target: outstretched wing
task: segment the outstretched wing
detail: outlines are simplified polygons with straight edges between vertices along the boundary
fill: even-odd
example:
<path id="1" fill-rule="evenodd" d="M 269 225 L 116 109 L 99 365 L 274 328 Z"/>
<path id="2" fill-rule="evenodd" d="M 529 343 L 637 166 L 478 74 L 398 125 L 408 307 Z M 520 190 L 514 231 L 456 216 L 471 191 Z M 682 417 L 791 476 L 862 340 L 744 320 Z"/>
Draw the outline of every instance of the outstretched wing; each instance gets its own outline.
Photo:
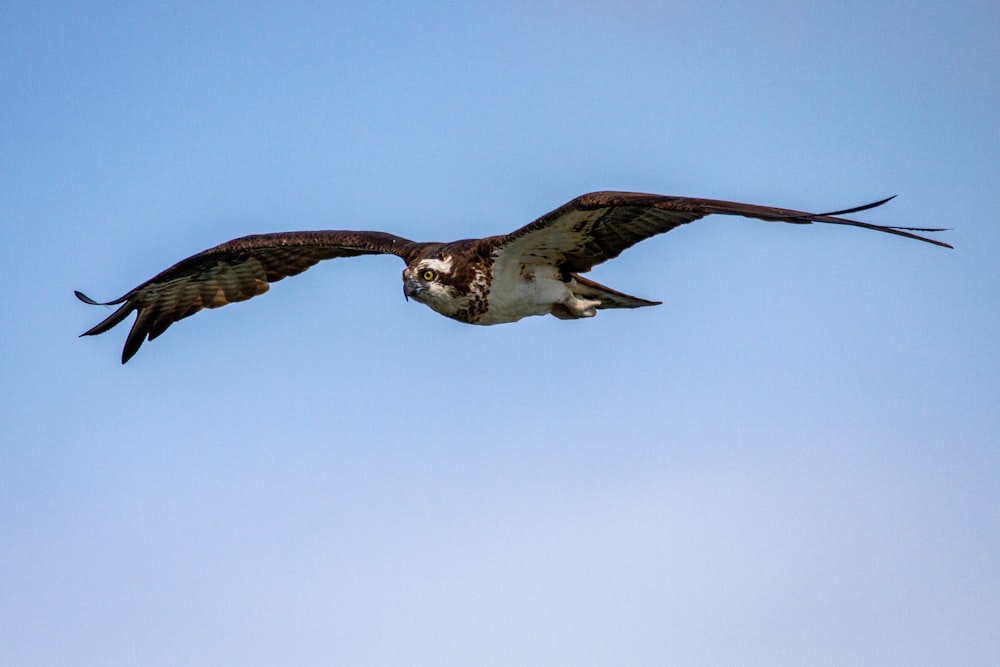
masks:
<path id="1" fill-rule="evenodd" d="M 172 324 L 205 308 L 215 308 L 254 297 L 267 291 L 271 283 L 300 273 L 322 260 L 371 254 L 395 254 L 407 261 L 413 251 L 421 245 L 387 233 L 358 231 L 303 231 L 255 235 L 235 239 L 185 259 L 131 290 L 116 300 L 100 304 L 77 290 L 76 297 L 91 305 L 121 305 L 114 313 L 82 335 L 96 335 L 113 328 L 135 310 L 138 314 L 124 345 L 122 356 L 123 365 L 135 354 L 145 339 L 152 340 L 161 334 Z"/>
<path id="2" fill-rule="evenodd" d="M 734 215 L 765 220 L 801 224 L 824 223 L 854 226 L 897 235 L 951 248 L 946 243 L 912 233 L 944 231 L 940 229 L 883 226 L 836 217 L 877 207 L 887 202 L 890 198 L 853 208 L 821 214 L 717 200 L 621 192 L 594 192 L 578 197 L 511 234 L 492 239 L 499 252 L 498 261 L 541 261 L 554 264 L 569 272 L 586 272 L 594 266 L 617 256 L 626 249 L 643 240 L 712 214 Z"/>

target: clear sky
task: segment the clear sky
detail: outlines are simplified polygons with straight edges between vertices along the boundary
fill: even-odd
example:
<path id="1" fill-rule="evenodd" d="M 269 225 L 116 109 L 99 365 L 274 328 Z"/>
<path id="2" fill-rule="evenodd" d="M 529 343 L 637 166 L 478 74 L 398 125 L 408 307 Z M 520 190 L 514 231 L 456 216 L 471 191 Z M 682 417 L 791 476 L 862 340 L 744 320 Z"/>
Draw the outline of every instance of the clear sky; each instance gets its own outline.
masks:
<path id="1" fill-rule="evenodd" d="M 49 3 L 15 1 L 0 4 L 0 220 L 6 317 L 0 340 L 0 665 L 998 665 L 1000 661 L 1000 6 L 994 2 L 770 3 Z M 76 301 L 72 289 L 111 299 L 183 257 L 245 233 L 299 229 L 377 229 L 424 241 L 507 233 L 583 192 L 601 188 L 709 197 L 813 210 L 844 208 L 894 194 L 899 198 L 862 218 L 881 224 L 949 227 L 954 251 L 863 230 L 711 218 L 645 242 L 590 274 L 597 280 L 664 305 L 570 322 L 543 317 L 495 327 L 462 326 L 402 297 L 399 259 L 384 256 L 326 262 L 255 300 L 185 319 L 121 367 L 126 325 L 97 338 L 76 338 L 108 312 Z"/>

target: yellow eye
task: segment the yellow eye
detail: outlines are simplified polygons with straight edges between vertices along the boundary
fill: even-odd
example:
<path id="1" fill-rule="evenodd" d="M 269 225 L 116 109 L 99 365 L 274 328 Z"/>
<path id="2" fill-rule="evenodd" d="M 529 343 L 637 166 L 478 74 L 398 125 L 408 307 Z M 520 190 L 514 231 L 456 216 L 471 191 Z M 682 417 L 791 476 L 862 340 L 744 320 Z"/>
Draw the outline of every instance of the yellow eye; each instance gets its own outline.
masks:
<path id="1" fill-rule="evenodd" d="M 422 278 L 423 280 L 428 282 L 434 280 L 435 276 L 435 272 L 429 269 L 422 272 Z"/>

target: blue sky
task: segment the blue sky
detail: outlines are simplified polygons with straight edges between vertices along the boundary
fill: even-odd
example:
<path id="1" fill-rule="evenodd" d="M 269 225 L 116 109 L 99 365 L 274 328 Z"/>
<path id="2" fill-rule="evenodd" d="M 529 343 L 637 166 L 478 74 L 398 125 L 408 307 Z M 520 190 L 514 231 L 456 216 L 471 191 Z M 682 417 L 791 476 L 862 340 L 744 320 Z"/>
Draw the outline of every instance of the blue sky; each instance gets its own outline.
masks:
<path id="1" fill-rule="evenodd" d="M 996 217 L 1000 171 L 1000 10 L 992 3 L 681 3 L 401 4 L 6 3 L 0 9 L 0 206 L 7 320 L 0 357 L 0 664 L 821 665 L 996 665 L 1000 660 L 1000 235 Z M 239 235 L 293 229 L 381 229 L 418 240 L 447 240 L 509 232 L 585 191 L 630 189 L 826 211 L 899 195 L 863 219 L 882 224 L 949 227 L 954 251 L 860 230 L 711 218 L 648 241 L 591 273 L 596 280 L 664 305 L 571 322 L 542 317 L 498 327 L 465 327 L 403 298 L 396 257 L 331 261 L 277 285 L 265 297 L 184 320 L 121 367 L 125 326 L 97 338 L 76 338 L 105 314 L 73 299 L 72 289 L 111 299 L 185 256 Z"/>

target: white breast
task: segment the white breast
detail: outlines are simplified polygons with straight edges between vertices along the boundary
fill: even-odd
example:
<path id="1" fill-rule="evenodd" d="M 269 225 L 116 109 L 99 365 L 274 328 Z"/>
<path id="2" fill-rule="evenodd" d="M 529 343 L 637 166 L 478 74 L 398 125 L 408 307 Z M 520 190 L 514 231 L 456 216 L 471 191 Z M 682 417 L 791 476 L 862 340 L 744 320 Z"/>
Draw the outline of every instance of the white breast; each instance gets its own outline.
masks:
<path id="1" fill-rule="evenodd" d="M 557 268 L 550 265 L 522 265 L 518 263 L 507 263 L 497 262 L 494 266 L 493 282 L 488 297 L 488 309 L 476 323 L 486 325 L 513 322 L 529 316 L 545 315 L 550 313 L 554 305 L 578 301 L 562 280 Z"/>

